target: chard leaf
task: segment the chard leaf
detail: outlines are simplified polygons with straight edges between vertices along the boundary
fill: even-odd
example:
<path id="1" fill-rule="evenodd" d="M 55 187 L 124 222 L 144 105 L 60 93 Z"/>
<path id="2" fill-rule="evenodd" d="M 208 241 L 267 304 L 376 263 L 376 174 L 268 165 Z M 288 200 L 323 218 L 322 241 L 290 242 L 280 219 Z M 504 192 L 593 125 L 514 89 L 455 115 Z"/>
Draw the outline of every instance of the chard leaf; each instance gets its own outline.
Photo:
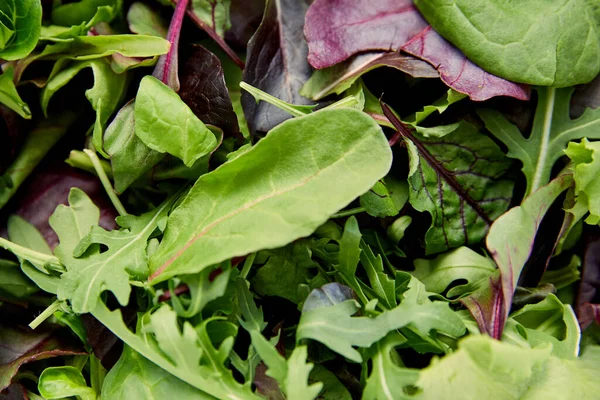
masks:
<path id="1" fill-rule="evenodd" d="M 312 339 L 322 343 L 332 350 L 355 362 L 362 362 L 361 354 L 353 347 L 369 347 L 387 335 L 390 331 L 410 325 L 427 335 L 432 329 L 454 337 L 461 336 L 465 330 L 465 326 L 459 317 L 449 308 L 447 303 L 429 300 L 425 294 L 423 285 L 413 277 L 408 284 L 409 288 L 404 294 L 404 298 L 398 306 L 375 317 L 353 316 L 360 309 L 355 300 L 348 300 L 331 306 L 307 310 L 303 310 L 296 333 L 297 342 L 303 339 Z"/>
<path id="2" fill-rule="evenodd" d="M 163 281 L 175 275 L 198 272 L 207 267 L 233 257 L 247 254 L 263 249 L 280 247 L 300 237 L 307 236 L 320 226 L 334 213 L 344 207 L 388 172 L 391 162 L 391 152 L 382 131 L 370 117 L 354 109 L 334 109 L 321 111 L 285 122 L 274 129 L 254 147 L 213 171 L 200 177 L 185 199 L 170 216 L 164 238 L 158 250 L 151 258 L 151 279 L 155 282 Z"/>
<path id="3" fill-rule="evenodd" d="M 600 351 L 599 347 L 591 347 L 583 357 L 577 360 L 564 360 L 551 355 L 551 346 L 529 349 L 497 341 L 484 335 L 472 335 L 459 342 L 459 349 L 440 360 L 435 360 L 427 367 L 421 371 L 416 385 L 421 391 L 421 399 L 437 399 L 442 398 L 451 400 L 469 398 L 541 400 L 554 397 L 592 400 L 600 390 L 600 384 L 596 378 L 600 368 L 599 362 Z"/>
<path id="4" fill-rule="evenodd" d="M 179 400 L 210 400 L 215 398 L 182 381 L 175 376 L 161 368 L 126 345 L 119 360 L 107 374 L 102 387 L 102 395 L 113 400 L 123 400 L 148 397 L 153 398 L 166 398 L 176 393 Z"/>
<path id="5" fill-rule="evenodd" d="M 370 52 L 372 53 L 359 54 L 344 62 L 322 69 L 315 71 L 310 78 L 301 89 L 300 94 L 313 100 L 319 100 L 333 93 L 340 94 L 352 86 L 361 76 L 369 71 L 383 66 L 395 68 L 408 74 L 414 77 L 433 78 L 438 77 L 436 70 L 428 63 L 413 57 L 404 55 L 398 52 Z"/>
<path id="6" fill-rule="evenodd" d="M 153 72 L 154 77 L 176 92 L 179 92 L 180 84 L 178 74 L 178 63 L 179 57 L 178 53 L 179 45 L 179 39 L 183 22 L 188 4 L 188 0 L 179 0 L 176 5 L 172 16 L 166 38 L 170 44 L 169 52 L 160 56 Z"/>
<path id="7" fill-rule="evenodd" d="M 408 142 L 411 159 L 409 182 L 411 189 L 409 201 L 416 210 L 429 212 L 432 217 L 432 224 L 425 237 L 427 254 L 437 253 L 466 244 L 478 243 L 484 238 L 492 221 L 503 213 L 510 203 L 514 183 L 501 178 L 510 166 L 510 162 L 492 140 L 478 132 L 474 126 L 464 121 L 459 124 L 454 131 L 442 137 L 419 137 L 411 132 L 395 115 L 387 105 L 382 105 L 385 115 Z"/>
<path id="8" fill-rule="evenodd" d="M 461 0 L 415 0 L 416 5 L 434 29 L 456 46 L 471 60 L 487 71 L 512 81 L 545 86 L 566 87 L 591 81 L 600 71 L 600 29 L 585 1 L 569 0 L 537 1 L 508 5 L 502 0 L 483 1 Z"/>
<path id="9" fill-rule="evenodd" d="M 522 270 L 531 253 L 537 231 L 544 216 L 556 198 L 570 186 L 573 180 L 571 175 L 563 174 L 524 200 L 521 206 L 515 207 L 508 211 L 495 221 L 490 230 L 486 239 L 487 248 L 498 266 L 501 280 L 503 309 L 494 314 L 499 318 L 493 325 L 492 337 L 500 338 L 506 317 L 510 309 L 516 285 Z M 488 320 L 494 320 L 493 316 L 489 316 Z"/>
<path id="10" fill-rule="evenodd" d="M 244 82 L 285 102 L 298 105 L 310 104 L 309 100 L 299 94 L 301 88 L 310 76 L 311 69 L 306 59 L 308 49 L 302 34 L 305 14 L 308 7 L 308 0 L 267 0 L 263 19 L 260 26 L 248 43 L 246 66 L 243 73 Z M 261 131 L 267 132 L 291 116 L 287 113 L 266 102 L 256 104 L 251 95 L 247 93 L 242 93 L 242 104 L 250 132 Z"/>
<path id="11" fill-rule="evenodd" d="M 229 18 L 231 4 L 231 0 L 191 0 L 191 8 L 193 13 L 201 20 L 205 23 L 221 37 L 224 37 L 225 32 L 231 27 L 230 16 Z"/>
<path id="12" fill-rule="evenodd" d="M 158 13 L 154 11 L 151 7 L 141 2 L 134 2 L 129 8 L 127 14 L 127 18 L 129 29 L 131 32 L 143 35 L 150 35 L 165 38 L 167 34 L 167 30 L 166 23 Z"/>
<path id="13" fill-rule="evenodd" d="M 575 194 L 579 203 L 586 207 L 590 214 L 585 221 L 590 224 L 598 224 L 600 221 L 600 183 L 597 178 L 600 171 L 600 142 L 590 142 L 584 137 L 580 143 L 570 142 L 565 152 L 573 163 L 573 177 L 575 184 Z"/>
<path id="14" fill-rule="evenodd" d="M 138 217 L 129 215 L 117 217 L 117 222 L 124 229 L 117 231 L 107 231 L 98 226 L 98 209 L 84 193 L 77 189 L 72 189 L 69 198 L 70 207 L 59 206 L 49 222 L 58 235 L 61 243 L 54 252 L 65 265 L 68 271 L 62 276 L 58 294 L 59 298 L 69 300 L 73 309 L 77 313 L 89 312 L 95 308 L 101 293 L 105 290 L 112 291 L 121 305 L 127 305 L 131 289 L 129 285 L 130 276 L 141 278 L 147 275 L 147 258 L 146 249 L 148 240 L 158 225 L 166 216 L 174 200 L 171 198 L 155 209 Z M 107 251 L 98 252 L 100 244 L 107 246 Z"/>
<path id="15" fill-rule="evenodd" d="M 304 32 L 308 43 L 308 60 L 313 67 L 321 69 L 335 65 L 358 53 L 376 50 L 397 51 L 401 50 L 427 62 L 437 69 L 441 78 L 447 85 L 460 92 L 468 94 L 473 100 L 480 101 L 495 96 L 510 96 L 525 100 L 529 98 L 528 90 L 522 86 L 491 75 L 470 62 L 465 56 L 431 29 L 410 0 L 338 0 L 333 7 L 331 0 L 315 0 L 307 12 Z"/>
<path id="16" fill-rule="evenodd" d="M 524 164 L 522 169 L 527 181 L 526 197 L 531 194 L 549 182 L 552 168 L 558 159 L 564 155 L 564 151 L 570 141 L 586 137 L 590 139 L 600 139 L 600 109 L 587 109 L 579 118 L 571 120 L 569 111 L 571 95 L 575 89 L 537 88 L 538 96 L 538 102 L 532 130 L 528 138 L 524 137 L 516 126 L 507 121 L 498 111 L 488 109 L 480 110 L 478 113 L 485 123 L 487 129 L 508 147 L 508 156 L 519 160 Z"/>
<path id="17" fill-rule="evenodd" d="M 71 366 L 63 366 L 61 367 L 50 367 L 45 369 L 40 375 L 38 385 L 38 389 L 41 395 L 46 399 L 59 399 L 71 396 L 76 396 L 82 400 L 96 400 L 96 394 L 94 390 L 87 386 L 85 379 L 79 369 Z"/>
<path id="18" fill-rule="evenodd" d="M 3 0 L 0 4 L 0 46 L 0 58 L 9 61 L 18 60 L 27 56 L 30 52 L 34 50 L 40 35 L 42 18 L 42 6 L 40 0 Z"/>
<path id="19" fill-rule="evenodd" d="M 110 158 L 114 179 L 115 192 L 122 193 L 134 182 L 139 178 L 148 172 L 157 164 L 164 159 L 165 155 L 151 149 L 142 142 L 135 133 L 135 119 L 134 115 L 135 103 L 131 101 L 124 106 L 119 111 L 105 131 L 103 141 L 103 145 L 106 152 Z"/>
<path id="20" fill-rule="evenodd" d="M 190 109 L 173 90 L 155 78 L 147 75 L 141 81 L 135 104 L 135 132 L 137 137 L 152 150 L 162 153 L 169 153 L 181 159 L 187 167 L 191 167 L 197 160 L 213 151 L 217 144 L 217 139 L 208 127 L 194 115 Z"/>
<path id="21" fill-rule="evenodd" d="M 13 81 L 14 71 L 14 67 L 10 67 L 0 75 L 0 104 L 3 104 L 20 115 L 22 117 L 26 119 L 31 119 L 31 112 L 28 105 L 21 99 Z"/>

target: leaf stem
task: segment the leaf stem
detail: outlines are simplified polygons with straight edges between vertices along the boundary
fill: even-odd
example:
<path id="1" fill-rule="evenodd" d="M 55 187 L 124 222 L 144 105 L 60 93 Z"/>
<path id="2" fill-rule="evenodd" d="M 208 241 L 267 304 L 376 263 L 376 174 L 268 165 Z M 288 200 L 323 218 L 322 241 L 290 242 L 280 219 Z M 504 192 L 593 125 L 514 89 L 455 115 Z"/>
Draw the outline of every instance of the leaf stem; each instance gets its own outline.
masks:
<path id="1" fill-rule="evenodd" d="M 99 359 L 92 353 L 90 356 L 90 375 L 91 387 L 95 392 L 98 398 L 102 398 L 100 397 L 102 385 L 106 376 L 106 370 L 101 364 Z"/>
<path id="2" fill-rule="evenodd" d="M 193 9 L 187 9 L 186 13 L 191 20 L 201 29 L 205 31 L 222 49 L 229 57 L 239 68 L 243 70 L 245 68 L 245 64 L 233 50 L 229 46 L 222 37 L 219 36 L 214 29 L 209 26 L 203 21 L 194 13 Z M 178 0 L 171 0 L 174 4 L 178 3 Z"/>
<path id="3" fill-rule="evenodd" d="M 332 215 L 330 218 L 341 218 L 350 216 L 358 214 L 366 211 L 367 210 L 363 207 L 359 207 L 351 209 L 342 211 L 341 211 Z"/>
<path id="4" fill-rule="evenodd" d="M 252 253 L 246 257 L 242 270 L 240 273 L 239 277 L 242 279 L 246 279 L 253 264 L 256 257 L 256 253 Z"/>
<path id="5" fill-rule="evenodd" d="M 64 266 L 62 265 L 57 257 L 32 250 L 0 237 L 0 247 L 12 252 L 19 257 L 23 258 L 31 262 L 52 267 L 51 269 L 60 272 L 64 272 Z M 48 271 L 40 271 L 44 273 Z"/>
<path id="6" fill-rule="evenodd" d="M 84 149 L 85 154 L 87 154 L 90 159 L 95 170 L 110 199 L 118 213 L 122 216 L 128 215 L 123 205 L 117 195 L 97 156 L 96 153 L 88 149 Z"/>
<path id="7" fill-rule="evenodd" d="M 35 330 L 37 327 L 61 308 L 63 302 L 57 299 L 49 306 L 29 324 L 30 328 Z"/>
<path id="8" fill-rule="evenodd" d="M 187 9 L 189 0 L 179 0 L 176 4 L 175 10 L 169 26 L 166 39 L 170 42 L 170 50 L 165 54 L 160 56 L 153 73 L 153 76 L 158 79 L 176 92 L 180 90 L 180 85 L 178 77 L 178 51 L 179 39 L 186 9 Z"/>
<path id="9" fill-rule="evenodd" d="M 96 175 L 96 171 L 89 157 L 84 152 L 77 150 L 72 150 L 69 155 L 69 157 L 64 161 L 70 166 L 89 172 Z M 103 169 L 109 179 L 113 179 L 113 173 L 111 169 L 110 163 L 108 161 L 99 159 Z"/>
<path id="10" fill-rule="evenodd" d="M 539 98 L 542 99 L 546 99 L 543 128 L 540 140 L 540 146 L 539 155 L 535 166 L 534 175 L 531 184 L 526 193 L 525 198 L 537 191 L 542 186 L 548 183 L 548 177 L 546 176 L 548 151 L 552 126 L 552 121 L 553 117 L 556 93 L 556 88 L 548 87 L 550 88 L 541 88 Z M 547 96 L 543 96 L 541 93 L 542 89 L 547 91 Z"/>

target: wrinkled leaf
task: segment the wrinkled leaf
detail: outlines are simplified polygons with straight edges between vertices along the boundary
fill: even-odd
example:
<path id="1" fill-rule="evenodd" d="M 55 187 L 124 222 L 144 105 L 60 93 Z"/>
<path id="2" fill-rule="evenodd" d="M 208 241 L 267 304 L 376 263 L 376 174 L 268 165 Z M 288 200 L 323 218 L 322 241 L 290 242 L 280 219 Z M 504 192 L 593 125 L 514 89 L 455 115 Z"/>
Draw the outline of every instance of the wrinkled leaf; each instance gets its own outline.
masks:
<path id="1" fill-rule="evenodd" d="M 600 171 L 600 143 L 596 142 L 591 143 L 584 137 L 580 143 L 570 142 L 565 152 L 573 163 L 573 177 L 575 184 L 575 194 L 577 197 L 577 201 L 586 207 L 590 214 L 587 218 L 586 222 L 594 225 L 600 223 L 600 183 L 597 178 Z"/>

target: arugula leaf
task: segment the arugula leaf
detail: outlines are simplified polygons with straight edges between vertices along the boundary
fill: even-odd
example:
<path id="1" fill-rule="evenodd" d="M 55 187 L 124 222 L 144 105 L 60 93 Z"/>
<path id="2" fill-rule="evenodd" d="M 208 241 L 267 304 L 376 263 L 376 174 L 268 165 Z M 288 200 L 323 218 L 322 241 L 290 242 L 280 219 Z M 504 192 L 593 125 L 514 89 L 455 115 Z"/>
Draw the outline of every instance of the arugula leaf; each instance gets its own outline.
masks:
<path id="1" fill-rule="evenodd" d="M 147 273 L 147 258 L 146 249 L 148 240 L 156 228 L 160 220 L 165 218 L 174 200 L 171 198 L 155 209 L 138 217 L 128 215 L 117 218 L 117 222 L 124 229 L 117 231 L 107 231 L 97 226 L 99 214 L 97 208 L 83 192 L 77 189 L 72 189 L 69 196 L 70 207 L 59 206 L 50 219 L 50 224 L 59 236 L 61 244 L 55 249 L 55 253 L 68 269 L 62 277 L 58 293 L 59 298 L 69 300 L 74 311 L 78 313 L 85 313 L 94 309 L 101 293 L 106 289 L 114 293 L 121 305 L 128 305 L 130 291 L 129 277 L 143 278 Z M 108 250 L 99 253 L 99 244 L 107 246 Z"/>
<path id="2" fill-rule="evenodd" d="M 600 152 L 600 142 L 594 142 L 590 143 L 585 137 L 580 143 L 570 142 L 565 152 L 574 164 L 572 168 L 575 185 L 575 194 L 577 197 L 577 201 L 589 210 L 590 214 L 585 221 L 590 224 L 598 224 L 600 221 L 600 186 L 597 179 L 598 174 L 600 171 L 600 158 L 598 153 Z"/>
<path id="3" fill-rule="evenodd" d="M 60 399 L 71 396 L 76 396 L 82 400 L 94 400 L 97 398 L 94 390 L 87 386 L 85 379 L 79 369 L 71 366 L 64 366 L 62 367 L 50 367 L 45 369 L 40 375 L 38 385 L 38 389 L 41 395 L 46 399 Z"/>
<path id="4" fill-rule="evenodd" d="M 409 200 L 412 206 L 419 211 L 428 211 L 432 217 L 432 224 L 425 237 L 427 254 L 438 253 L 460 245 L 477 243 L 483 239 L 492 221 L 503 213 L 509 205 L 513 187 L 513 183 L 502 178 L 510 166 L 510 162 L 492 140 L 478 132 L 474 126 L 464 121 L 459 124 L 452 132 L 442 137 L 419 137 L 404 126 L 387 105 L 383 105 L 383 112 L 407 141 L 411 158 L 409 182 L 412 189 Z"/>
<path id="5" fill-rule="evenodd" d="M 185 199 L 170 216 L 164 238 L 158 250 L 152 257 L 150 262 L 153 282 L 159 282 L 178 274 L 199 272 L 206 267 L 237 255 L 244 255 L 261 249 L 278 247 L 309 234 L 326 221 L 330 215 L 342 208 L 384 175 L 390 167 L 391 152 L 380 128 L 365 114 L 353 109 L 333 109 L 321 111 L 285 122 L 274 129 L 254 147 L 216 170 L 200 177 Z M 195 254 L 203 254 L 202 261 L 196 258 Z M 277 235 L 266 234 L 277 230 Z"/>
<path id="6" fill-rule="evenodd" d="M 0 103 L 5 105 L 25 119 L 31 119 L 31 112 L 28 105 L 21 99 L 13 81 L 14 73 L 14 67 L 11 66 L 0 75 Z"/>
<path id="7" fill-rule="evenodd" d="M 25 57 L 35 48 L 40 34 L 42 18 L 42 6 L 40 0 L 4 0 L 0 5 L 0 59 L 11 61 L 20 59 Z"/>
<path id="8" fill-rule="evenodd" d="M 162 153 L 166 152 L 180 158 L 190 168 L 198 159 L 212 152 L 217 144 L 217 140 L 211 130 L 199 120 L 175 92 L 155 78 L 147 75 L 141 81 L 135 104 L 135 132 L 137 137 L 152 150 Z"/>
<path id="9" fill-rule="evenodd" d="M 520 160 L 523 165 L 522 169 L 527 181 L 526 197 L 545 185 L 549 182 L 552 168 L 558 159 L 563 155 L 569 141 L 586 137 L 592 139 L 600 139 L 600 109 L 588 109 L 578 118 L 572 120 L 569 115 L 570 102 L 574 89 L 537 88 L 538 96 L 538 102 L 532 130 L 527 139 L 522 135 L 517 127 L 509 122 L 496 110 L 484 109 L 477 112 L 483 120 L 488 130 L 508 147 L 507 156 Z"/>
<path id="10" fill-rule="evenodd" d="M 434 29 L 464 52 L 467 57 L 487 71 L 512 81 L 546 86 L 565 87 L 590 82 L 600 71 L 600 28 L 594 20 L 592 14 L 585 1 L 573 0 L 559 0 L 513 4 L 507 5 L 504 1 L 440 0 L 414 0 L 416 5 Z"/>
<path id="11" fill-rule="evenodd" d="M 102 394 L 107 398 L 118 400 L 147 397 L 162 398 L 176 394 L 178 399 L 187 400 L 209 400 L 214 398 L 184 382 L 147 359 L 126 345 L 116 365 L 110 370 L 105 379 L 102 388 Z"/>

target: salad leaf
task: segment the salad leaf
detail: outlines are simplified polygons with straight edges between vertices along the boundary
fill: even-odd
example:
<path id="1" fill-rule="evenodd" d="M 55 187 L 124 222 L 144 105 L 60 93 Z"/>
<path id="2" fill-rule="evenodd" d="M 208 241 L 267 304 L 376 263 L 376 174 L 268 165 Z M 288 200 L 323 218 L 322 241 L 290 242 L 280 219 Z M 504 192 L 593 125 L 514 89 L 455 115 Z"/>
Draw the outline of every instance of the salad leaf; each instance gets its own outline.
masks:
<path id="1" fill-rule="evenodd" d="M 320 111 L 279 125 L 254 147 L 213 172 L 200 177 L 186 198 L 170 216 L 164 238 L 159 248 L 150 260 L 151 280 L 159 282 L 177 274 L 197 272 L 208 266 L 233 256 L 246 254 L 261 249 L 277 247 L 310 233 L 327 220 L 329 216 L 346 205 L 359 194 L 365 191 L 378 179 L 384 176 L 390 167 L 391 153 L 381 130 L 369 117 L 354 109 L 334 109 Z M 203 259 L 188 263 L 198 253 L 203 254 Z M 279 176 L 280 168 L 284 168 L 289 173 Z M 263 234 L 276 229 L 278 235 Z M 291 214 L 280 210 L 295 210 Z"/>
<path id="2" fill-rule="evenodd" d="M 502 1 L 426 0 L 415 0 L 415 4 L 435 30 L 460 49 L 468 58 L 487 71 L 512 81 L 546 86 L 565 87 L 590 82 L 600 71 L 600 29 L 585 1 L 573 0 L 558 0 L 543 2 L 532 2 L 509 5 Z"/>
<path id="3" fill-rule="evenodd" d="M 5 0 L 0 5 L 0 39 L 0 59 L 11 61 L 20 59 L 25 57 L 34 50 L 41 30 L 42 14 L 42 4 L 37 0 Z"/>
<path id="4" fill-rule="evenodd" d="M 190 168 L 198 159 L 213 151 L 217 143 L 216 137 L 206 125 L 196 117 L 190 109 L 173 90 L 153 77 L 148 76 L 143 78 L 139 88 L 134 110 L 135 120 L 135 132 L 137 137 L 152 150 L 162 153 L 166 152 L 180 158 Z"/>
<path id="5" fill-rule="evenodd" d="M 569 115 L 569 102 L 574 89 L 538 88 L 538 102 L 532 130 L 527 138 L 522 135 L 516 126 L 511 124 L 497 110 L 482 109 L 478 113 L 485 123 L 486 127 L 496 138 L 504 143 L 509 149 L 507 156 L 520 160 L 523 165 L 522 169 L 527 181 L 526 196 L 530 195 L 549 182 L 552 168 L 558 159 L 563 155 L 568 143 L 573 140 L 585 137 L 596 139 L 600 138 L 600 132 L 597 128 L 600 124 L 600 110 L 587 109 L 579 118 L 572 120 Z"/>
<path id="6" fill-rule="evenodd" d="M 59 399 L 70 396 L 76 396 L 84 400 L 96 400 L 96 394 L 94 390 L 87 386 L 85 379 L 78 368 L 68 366 L 62 367 L 50 367 L 45 369 L 40 376 L 38 384 L 38 389 L 41 395 L 46 399 Z"/>
<path id="7" fill-rule="evenodd" d="M 143 35 L 149 35 L 166 38 L 167 34 L 167 30 L 166 23 L 159 14 L 154 11 L 151 7 L 141 2 L 134 2 L 129 8 L 127 14 L 127 18 L 129 29 L 131 32 Z"/>
<path id="8" fill-rule="evenodd" d="M 600 144 L 596 142 L 591 143 L 584 137 L 580 143 L 570 142 L 565 152 L 574 164 L 573 167 L 573 177 L 575 184 L 575 194 L 577 197 L 577 201 L 585 205 L 590 214 L 586 220 L 587 223 L 596 224 L 600 221 L 600 202 L 599 198 L 600 190 L 596 177 L 600 171 L 600 160 L 597 158 L 600 151 Z"/>
<path id="9" fill-rule="evenodd" d="M 5 105 L 17 113 L 22 117 L 27 119 L 31 119 L 31 112 L 29 106 L 21 99 L 13 81 L 14 73 L 14 67 L 10 67 L 0 75 L 0 103 Z"/>
<path id="10" fill-rule="evenodd" d="M 230 15 L 231 0 L 191 0 L 191 6 L 194 14 L 203 21 L 219 35 L 219 36 L 224 37 L 225 32 L 231 27 Z"/>
<path id="11" fill-rule="evenodd" d="M 53 23 L 59 25 L 68 27 L 81 24 L 81 23 L 92 20 L 98 9 L 104 6 L 111 6 L 115 4 L 116 0 L 79 0 L 81 1 L 71 2 L 59 5 L 52 10 L 51 17 Z"/>
<path id="12" fill-rule="evenodd" d="M 161 55 L 158 60 L 153 73 L 153 76 L 174 91 L 178 93 L 180 86 L 178 75 L 178 62 L 179 40 L 184 17 L 188 4 L 188 0 L 182 0 L 177 2 L 167 33 L 166 38 L 170 42 L 170 47 L 168 53 Z"/>

